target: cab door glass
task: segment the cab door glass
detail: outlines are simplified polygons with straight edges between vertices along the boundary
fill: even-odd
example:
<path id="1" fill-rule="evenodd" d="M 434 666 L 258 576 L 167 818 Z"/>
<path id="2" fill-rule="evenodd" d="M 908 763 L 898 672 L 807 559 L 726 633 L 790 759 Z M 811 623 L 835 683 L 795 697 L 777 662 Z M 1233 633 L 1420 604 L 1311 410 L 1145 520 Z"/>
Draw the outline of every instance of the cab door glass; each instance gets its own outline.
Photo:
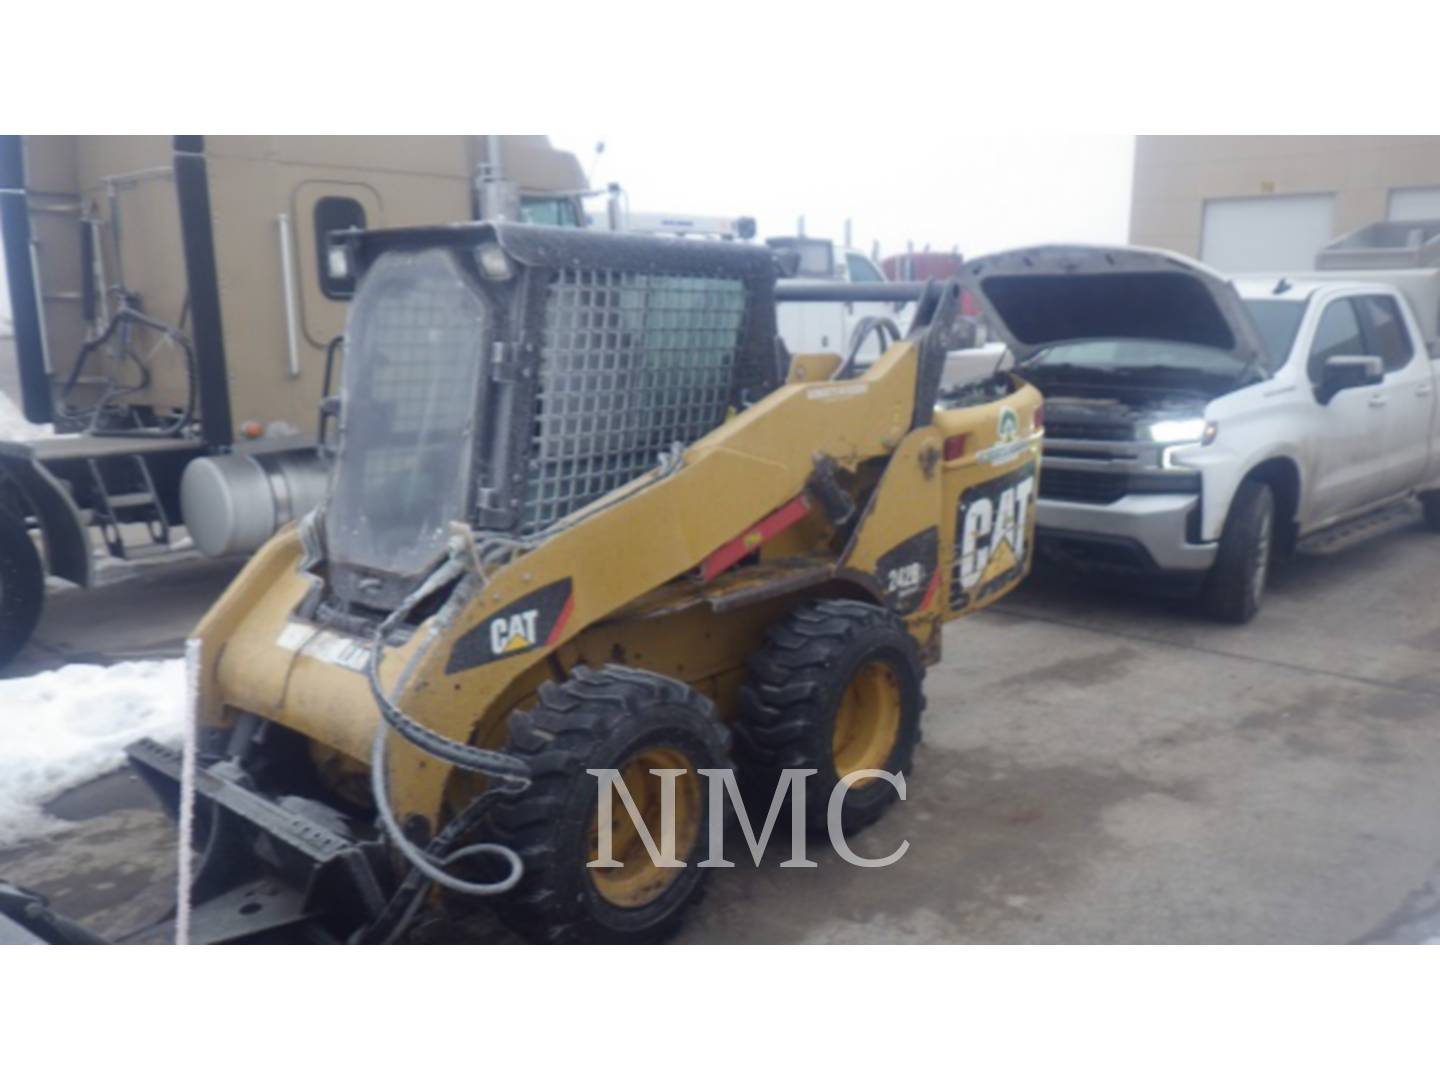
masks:
<path id="1" fill-rule="evenodd" d="M 1398 305 L 1392 296 L 1367 296 L 1359 298 L 1356 302 L 1365 319 L 1365 327 L 1369 345 L 1365 355 L 1376 355 L 1382 358 L 1386 373 L 1400 371 L 1408 365 L 1414 354 L 1412 342 Z"/>
<path id="2" fill-rule="evenodd" d="M 847 261 L 849 280 L 853 283 L 878 283 L 886 281 L 878 269 L 869 260 L 862 256 L 854 254 L 847 254 Z"/>
<path id="3" fill-rule="evenodd" d="M 1313 387 L 1318 390 L 1324 380 L 1324 365 L 1329 358 L 1335 356 L 1365 356 L 1364 344 L 1359 322 L 1352 302 L 1346 298 L 1332 302 L 1325 308 L 1316 331 L 1308 364 L 1309 377 Z"/>

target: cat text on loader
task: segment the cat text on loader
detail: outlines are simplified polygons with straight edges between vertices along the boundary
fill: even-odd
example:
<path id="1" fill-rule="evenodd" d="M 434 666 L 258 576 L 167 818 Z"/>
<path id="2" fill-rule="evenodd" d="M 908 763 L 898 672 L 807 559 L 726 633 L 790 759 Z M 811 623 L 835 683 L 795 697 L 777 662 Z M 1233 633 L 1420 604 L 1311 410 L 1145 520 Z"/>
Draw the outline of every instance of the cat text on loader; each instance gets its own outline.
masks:
<path id="1" fill-rule="evenodd" d="M 954 283 L 919 286 L 915 325 L 865 371 L 834 355 L 787 356 L 777 341 L 775 256 L 757 247 L 485 224 L 356 233 L 347 248 L 360 282 L 349 317 L 340 440 L 331 491 L 321 508 L 261 550 L 198 627 L 199 756 L 194 938 L 213 940 L 298 931 L 320 940 L 397 941 L 418 925 L 451 925 L 478 896 L 522 936 L 541 941 L 652 941 L 673 931 L 702 887 L 711 825 L 706 769 L 734 769 L 758 827 L 786 769 L 811 769 L 804 812 L 819 832 L 839 778 L 867 768 L 908 774 L 920 735 L 923 671 L 940 658 L 942 624 L 1003 596 L 1028 569 L 1038 464 L 1040 395 L 1010 374 L 950 392 L 940 388 L 945 353 L 963 327 Z M 844 794 L 841 824 L 848 833 L 874 822 L 897 795 L 885 778 L 863 778 Z M 634 807 L 611 786 L 614 867 L 600 867 L 596 775 L 619 769 Z M 130 754 L 160 792 L 176 796 L 179 755 L 145 742 Z M 676 867 L 649 855 L 639 824 L 660 844 L 662 803 L 671 803 Z"/>

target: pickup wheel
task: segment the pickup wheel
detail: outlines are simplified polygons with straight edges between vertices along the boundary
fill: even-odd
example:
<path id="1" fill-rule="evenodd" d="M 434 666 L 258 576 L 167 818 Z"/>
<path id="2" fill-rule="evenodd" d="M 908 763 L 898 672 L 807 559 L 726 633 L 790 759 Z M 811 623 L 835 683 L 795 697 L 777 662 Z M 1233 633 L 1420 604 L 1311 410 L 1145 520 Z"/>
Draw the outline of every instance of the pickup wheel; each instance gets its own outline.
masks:
<path id="1" fill-rule="evenodd" d="M 9 662 L 23 647 L 39 621 L 45 593 L 44 570 L 39 555 L 22 521 L 0 509 L 0 668 Z"/>
<path id="2" fill-rule="evenodd" d="M 1419 497 L 1424 516 L 1425 523 L 1431 531 L 1440 532 L 1440 491 L 1422 493 Z"/>
<path id="3" fill-rule="evenodd" d="M 1201 606 L 1213 617 L 1223 621 L 1241 624 L 1249 622 L 1259 610 L 1263 597 L 1274 547 L 1274 496 L 1270 486 L 1260 481 L 1251 479 L 1242 482 L 1234 499 L 1221 537 L 1216 561 L 1205 580 L 1201 594 Z"/>

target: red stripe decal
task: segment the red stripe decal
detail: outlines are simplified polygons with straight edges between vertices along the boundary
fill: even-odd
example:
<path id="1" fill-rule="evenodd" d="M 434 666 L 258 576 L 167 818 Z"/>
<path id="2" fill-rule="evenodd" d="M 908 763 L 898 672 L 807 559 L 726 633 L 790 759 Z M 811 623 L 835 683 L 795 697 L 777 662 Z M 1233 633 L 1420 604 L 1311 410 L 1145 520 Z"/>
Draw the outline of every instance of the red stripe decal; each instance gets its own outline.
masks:
<path id="1" fill-rule="evenodd" d="M 800 495 L 711 553 L 701 564 L 702 581 L 709 582 L 764 543 L 806 516 L 809 511 L 809 503 L 805 496 Z"/>
<path id="2" fill-rule="evenodd" d="M 918 610 L 922 611 L 928 609 L 934 598 L 940 584 L 941 574 L 940 569 L 937 567 L 928 586 L 923 600 Z"/>
<path id="3" fill-rule="evenodd" d="M 554 645 L 560 637 L 573 610 L 574 602 L 574 595 L 573 590 L 567 598 L 545 643 L 547 647 Z"/>

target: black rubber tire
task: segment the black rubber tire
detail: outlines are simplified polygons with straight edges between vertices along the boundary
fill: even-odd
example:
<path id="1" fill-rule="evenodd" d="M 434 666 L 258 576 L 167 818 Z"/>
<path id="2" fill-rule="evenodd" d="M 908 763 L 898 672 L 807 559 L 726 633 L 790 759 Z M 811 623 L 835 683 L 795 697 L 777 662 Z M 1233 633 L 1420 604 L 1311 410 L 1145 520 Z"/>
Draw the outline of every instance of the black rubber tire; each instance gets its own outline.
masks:
<path id="1" fill-rule="evenodd" d="M 1420 495 L 1419 499 L 1426 525 L 1431 531 L 1440 532 L 1440 492 L 1425 492 Z"/>
<path id="2" fill-rule="evenodd" d="M 1200 598 L 1203 609 L 1211 616 L 1219 620 L 1239 624 L 1247 623 L 1255 616 L 1261 605 L 1270 564 L 1274 553 L 1275 521 L 1275 502 L 1272 490 L 1266 483 L 1251 479 L 1242 482 L 1233 501 L 1220 540 L 1216 561 L 1205 579 Z"/>
<path id="3" fill-rule="evenodd" d="M 684 683 L 638 669 L 608 665 L 597 671 L 579 665 L 563 683 L 542 686 L 536 707 L 511 717 L 508 751 L 530 763 L 533 783 L 525 791 L 500 801 L 490 819 L 491 836 L 514 847 L 526 867 L 519 885 L 494 899 L 495 911 L 506 924 L 529 940 L 556 943 L 645 943 L 665 940 L 679 928 L 690 905 L 699 899 L 708 870 L 698 865 L 706 856 L 709 833 L 709 790 L 702 782 L 699 827 L 692 851 L 675 853 L 686 865 L 660 895 L 641 907 L 627 908 L 609 903 L 596 888 L 587 868 L 589 829 L 596 807 L 598 779 L 585 770 L 621 767 L 643 748 L 663 747 L 682 751 L 696 768 L 731 769 L 728 729 L 719 720 L 713 703 Z"/>
<path id="4" fill-rule="evenodd" d="M 19 653 L 32 634 L 40 618 L 45 597 L 45 578 L 43 565 L 38 552 L 22 521 L 0 509 L 0 667 L 4 666 Z"/>
<path id="5" fill-rule="evenodd" d="M 750 658 L 748 679 L 740 691 L 735 740 L 737 762 L 751 820 L 763 820 L 785 769 L 816 769 L 806 786 L 806 820 L 811 832 L 826 832 L 829 797 L 839 782 L 833 752 L 834 722 L 843 694 L 857 672 L 876 659 L 889 665 L 897 679 L 901 697 L 901 724 L 884 770 L 908 775 L 921 732 L 924 667 L 917 644 L 898 615 L 876 605 L 846 600 L 825 600 L 801 606 L 769 630 L 765 644 Z M 846 836 L 875 822 L 898 796 L 892 784 L 878 780 L 849 789 L 842 807 L 841 826 Z"/>

